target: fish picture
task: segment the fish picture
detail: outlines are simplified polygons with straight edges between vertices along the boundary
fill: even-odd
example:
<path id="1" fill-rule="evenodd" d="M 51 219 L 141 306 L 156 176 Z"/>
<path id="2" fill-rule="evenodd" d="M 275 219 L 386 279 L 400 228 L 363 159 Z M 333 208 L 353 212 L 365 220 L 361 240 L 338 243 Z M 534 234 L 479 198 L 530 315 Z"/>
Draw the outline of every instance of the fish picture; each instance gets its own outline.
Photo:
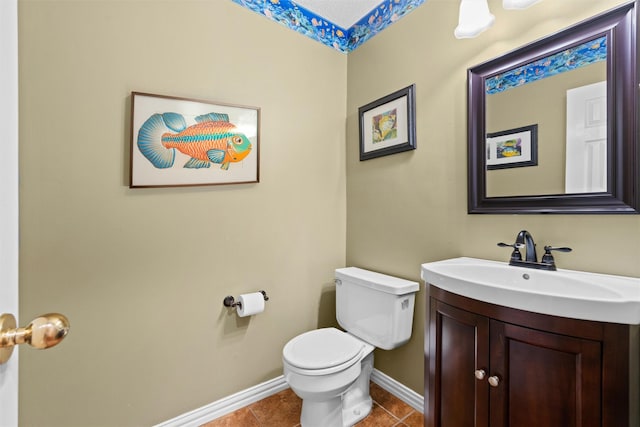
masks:
<path id="1" fill-rule="evenodd" d="M 522 154 L 521 138 L 517 138 L 497 143 L 496 147 L 497 151 L 497 157 L 498 159 L 515 157 L 523 155 Z"/>
<path id="2" fill-rule="evenodd" d="M 191 99 L 132 92 L 131 161 L 131 172 L 130 187 L 150 187 L 229 184 L 259 182 L 259 108 L 227 104 L 219 104 Z"/>
<path id="3" fill-rule="evenodd" d="M 140 151 L 156 168 L 160 169 L 172 167 L 175 162 L 175 149 L 191 158 L 182 167 L 195 169 L 208 168 L 213 164 L 219 164 L 221 169 L 228 170 L 230 163 L 240 162 L 250 153 L 252 146 L 247 137 L 236 129 L 235 125 L 229 122 L 228 114 L 210 113 L 195 117 L 196 124 L 188 127 L 184 118 L 181 114 L 170 112 L 160 114 L 156 113 L 147 119 L 138 132 L 137 145 Z"/>
<path id="4" fill-rule="evenodd" d="M 397 110 L 394 109 L 372 117 L 372 143 L 376 143 L 395 138 L 397 137 Z"/>
<path id="5" fill-rule="evenodd" d="M 533 166 L 537 166 L 537 142 L 538 124 L 534 124 L 512 129 L 504 130 L 496 132 L 490 132 L 486 134 L 486 166 L 487 170 L 514 168 Z"/>

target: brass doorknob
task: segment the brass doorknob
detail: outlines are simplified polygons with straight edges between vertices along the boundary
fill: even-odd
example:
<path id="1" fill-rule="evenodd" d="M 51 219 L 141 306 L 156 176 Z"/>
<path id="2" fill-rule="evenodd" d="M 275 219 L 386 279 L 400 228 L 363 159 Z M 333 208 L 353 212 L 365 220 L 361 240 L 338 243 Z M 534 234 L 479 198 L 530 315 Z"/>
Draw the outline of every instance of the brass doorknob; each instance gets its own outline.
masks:
<path id="1" fill-rule="evenodd" d="M 21 344 L 26 343 L 37 349 L 45 349 L 56 345 L 65 338 L 69 331 L 70 325 L 68 320 L 64 315 L 56 313 L 50 313 L 38 317 L 31 322 L 24 328 L 17 328 L 15 318 L 13 315 L 5 313 L 0 316 L 0 364 L 7 362 L 11 355 L 15 346 Z"/>

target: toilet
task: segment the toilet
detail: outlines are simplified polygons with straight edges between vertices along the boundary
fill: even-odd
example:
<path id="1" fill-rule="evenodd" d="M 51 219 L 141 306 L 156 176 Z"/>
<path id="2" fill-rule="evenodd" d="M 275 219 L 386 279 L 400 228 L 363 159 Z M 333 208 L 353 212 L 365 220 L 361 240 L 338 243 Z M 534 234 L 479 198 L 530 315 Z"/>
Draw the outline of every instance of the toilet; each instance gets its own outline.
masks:
<path id="1" fill-rule="evenodd" d="M 373 351 L 376 347 L 389 350 L 405 344 L 411 338 L 415 296 L 419 288 L 418 283 L 354 267 L 335 269 L 336 297 L 336 315 L 338 323 L 345 331 L 334 328 L 324 328 L 305 332 L 291 339 L 283 348 L 283 364 L 284 378 L 291 388 L 302 400 L 301 427 L 343 427 L 352 426 L 368 415 L 373 405 L 369 390 L 369 383 L 373 365 Z"/>

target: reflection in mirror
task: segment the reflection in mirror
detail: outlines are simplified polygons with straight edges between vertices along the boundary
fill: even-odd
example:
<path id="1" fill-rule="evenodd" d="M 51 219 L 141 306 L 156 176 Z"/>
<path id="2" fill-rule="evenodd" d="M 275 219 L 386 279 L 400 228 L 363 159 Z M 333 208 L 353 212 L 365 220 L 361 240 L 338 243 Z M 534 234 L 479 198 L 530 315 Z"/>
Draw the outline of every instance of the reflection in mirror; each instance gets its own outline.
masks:
<path id="1" fill-rule="evenodd" d="M 468 69 L 468 91 L 469 213 L 637 213 L 640 208 L 639 179 L 640 152 L 637 142 L 636 3 L 630 2 L 562 31 L 474 67 Z"/>
<path id="2" fill-rule="evenodd" d="M 537 145 L 539 162 L 535 164 L 522 164 L 530 147 L 528 141 L 518 138 L 514 140 L 515 149 L 508 152 L 504 159 L 506 167 L 498 169 L 491 168 L 489 156 L 487 162 L 487 197 L 555 194 L 606 191 L 606 37 L 600 37 L 593 40 L 487 79 L 486 84 L 486 125 L 487 135 L 535 123 L 541 144 Z M 582 104 L 578 101 L 582 86 L 591 87 L 595 82 L 604 93 L 598 92 L 594 95 L 584 94 Z M 598 167 L 585 168 L 589 161 L 598 163 Z M 585 124 L 586 108 L 591 113 L 589 122 Z M 567 144 L 566 133 L 570 132 L 572 144 Z M 593 107 L 604 105 L 605 109 L 597 109 Z M 569 99 L 574 99 L 570 110 Z M 594 182 L 601 184 L 596 189 Z M 594 139 L 596 131 L 600 137 Z"/>

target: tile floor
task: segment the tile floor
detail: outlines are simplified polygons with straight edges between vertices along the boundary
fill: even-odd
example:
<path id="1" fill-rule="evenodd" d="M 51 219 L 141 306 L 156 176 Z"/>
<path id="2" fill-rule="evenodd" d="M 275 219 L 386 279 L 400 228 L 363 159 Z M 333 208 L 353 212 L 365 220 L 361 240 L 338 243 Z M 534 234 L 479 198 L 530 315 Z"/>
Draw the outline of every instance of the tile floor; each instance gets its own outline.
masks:
<path id="1" fill-rule="evenodd" d="M 205 424 L 200 427 L 300 427 L 299 419 L 301 408 L 301 400 L 289 388 L 281 392 Z M 374 404 L 371 413 L 364 419 L 355 426 L 357 427 L 422 427 L 424 423 L 423 415 L 399 399 L 376 384 L 371 382 L 371 394 Z"/>

